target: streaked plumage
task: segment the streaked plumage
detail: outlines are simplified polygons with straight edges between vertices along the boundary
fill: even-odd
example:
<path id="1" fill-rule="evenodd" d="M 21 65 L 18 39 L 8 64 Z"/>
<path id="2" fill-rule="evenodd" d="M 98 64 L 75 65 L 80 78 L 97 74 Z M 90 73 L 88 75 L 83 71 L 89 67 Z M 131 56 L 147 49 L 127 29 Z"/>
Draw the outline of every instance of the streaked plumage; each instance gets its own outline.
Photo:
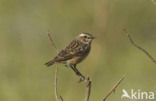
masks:
<path id="1" fill-rule="evenodd" d="M 91 48 L 91 44 L 92 40 L 96 37 L 93 37 L 91 34 L 87 33 L 82 33 L 78 35 L 66 48 L 59 52 L 59 54 L 52 60 L 46 63 L 45 65 L 49 67 L 50 66 L 54 64 L 55 63 L 62 63 L 66 65 L 67 66 L 71 67 L 76 73 L 76 74 L 80 76 L 81 75 L 83 75 L 79 73 L 81 72 L 78 73 L 78 70 L 76 68 L 76 64 L 80 63 L 89 53 Z"/>

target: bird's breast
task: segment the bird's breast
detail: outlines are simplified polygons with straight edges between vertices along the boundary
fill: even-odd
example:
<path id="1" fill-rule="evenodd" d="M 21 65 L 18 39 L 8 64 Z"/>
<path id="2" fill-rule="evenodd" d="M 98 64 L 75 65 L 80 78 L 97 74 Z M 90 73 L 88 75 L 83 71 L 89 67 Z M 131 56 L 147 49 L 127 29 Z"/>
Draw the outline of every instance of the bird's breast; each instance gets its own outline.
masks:
<path id="1" fill-rule="evenodd" d="M 67 63 L 72 64 L 78 64 L 79 63 L 86 58 L 88 54 L 87 54 L 83 56 L 76 56 L 71 59 L 67 60 Z"/>

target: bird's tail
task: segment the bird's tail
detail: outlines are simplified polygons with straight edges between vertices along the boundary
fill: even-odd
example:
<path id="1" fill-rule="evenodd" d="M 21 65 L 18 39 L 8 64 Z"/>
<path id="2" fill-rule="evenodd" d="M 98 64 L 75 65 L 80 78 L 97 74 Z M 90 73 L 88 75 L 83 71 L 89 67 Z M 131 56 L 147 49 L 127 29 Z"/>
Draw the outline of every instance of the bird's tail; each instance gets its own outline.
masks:
<path id="1" fill-rule="evenodd" d="M 52 60 L 44 64 L 47 66 L 48 67 L 54 64 L 55 62 L 56 61 Z"/>

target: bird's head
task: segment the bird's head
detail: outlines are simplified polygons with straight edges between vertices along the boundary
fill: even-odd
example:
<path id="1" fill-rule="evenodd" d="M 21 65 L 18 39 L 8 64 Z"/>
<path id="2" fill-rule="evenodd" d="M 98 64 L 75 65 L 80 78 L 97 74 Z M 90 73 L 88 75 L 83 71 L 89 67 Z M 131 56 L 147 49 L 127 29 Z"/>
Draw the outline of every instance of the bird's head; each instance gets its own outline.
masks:
<path id="1" fill-rule="evenodd" d="M 77 40 L 78 40 L 85 44 L 90 44 L 91 43 L 94 38 L 95 40 L 95 37 L 89 33 L 82 33 L 77 36 Z"/>

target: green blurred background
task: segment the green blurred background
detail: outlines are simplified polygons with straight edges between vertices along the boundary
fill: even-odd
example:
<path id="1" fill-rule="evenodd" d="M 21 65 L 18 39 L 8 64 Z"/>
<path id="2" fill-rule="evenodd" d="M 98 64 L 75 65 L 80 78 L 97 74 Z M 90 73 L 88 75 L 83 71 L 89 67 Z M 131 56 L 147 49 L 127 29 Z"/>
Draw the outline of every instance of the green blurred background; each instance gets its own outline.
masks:
<path id="1" fill-rule="evenodd" d="M 90 101 L 100 101 L 118 80 L 125 74 L 126 78 L 118 88 L 115 94 L 112 94 L 107 101 L 121 101 L 122 89 L 130 90 L 131 89 L 140 89 L 143 91 L 156 91 L 156 65 L 143 53 L 130 44 L 125 33 L 121 32 L 123 28 L 127 28 L 136 42 L 150 52 L 154 58 L 156 55 L 156 5 L 153 4 L 151 0 L 77 0 L 1 0 L 0 3 L 0 73 L 0 101 L 55 101 L 54 90 L 54 76 L 56 65 L 55 65 L 50 68 L 46 68 L 43 64 L 53 58 L 56 54 L 55 49 L 52 47 L 47 35 L 48 30 L 50 31 L 57 46 L 60 50 L 66 46 L 73 38 L 81 32 L 89 32 L 98 38 L 93 42 L 91 52 L 87 59 L 82 63 L 78 65 L 79 70 L 86 76 L 89 75 L 92 79 L 93 83 L 92 88 L 92 92 Z M 59 78 L 58 91 L 63 97 L 65 101 L 84 101 L 85 93 L 85 83 L 76 83 L 79 79 L 71 70 L 66 68 L 62 65 L 59 65 Z"/>

